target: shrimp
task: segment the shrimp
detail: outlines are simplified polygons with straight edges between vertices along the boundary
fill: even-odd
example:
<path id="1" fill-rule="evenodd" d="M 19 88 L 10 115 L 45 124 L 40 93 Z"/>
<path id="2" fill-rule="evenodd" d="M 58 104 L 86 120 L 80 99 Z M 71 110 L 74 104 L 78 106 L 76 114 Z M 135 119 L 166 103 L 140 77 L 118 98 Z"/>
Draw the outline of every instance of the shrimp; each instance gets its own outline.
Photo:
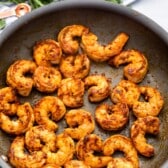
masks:
<path id="1" fill-rule="evenodd" d="M 27 96 L 29 95 L 31 91 L 33 86 L 34 86 L 34 82 L 32 78 L 25 75 L 28 74 L 33 74 L 36 68 L 36 64 L 33 61 L 29 60 L 18 60 L 12 64 L 7 71 L 7 78 L 6 80 L 8 85 L 13 88 L 16 89 L 19 94 L 23 96 Z"/>
<path id="2" fill-rule="evenodd" d="M 113 88 L 112 91 L 110 95 L 112 102 L 117 103 L 122 102 L 120 103 L 125 103 L 130 107 L 132 107 L 134 103 L 134 102 L 138 100 L 140 96 L 140 91 L 138 86 L 132 82 L 130 81 L 125 80 L 121 80 L 118 84 L 118 85 Z"/>
<path id="3" fill-rule="evenodd" d="M 134 102 L 133 107 L 133 112 L 136 117 L 140 117 L 153 116 L 157 116 L 160 112 L 163 106 L 164 102 L 164 101 L 162 96 L 158 90 L 152 87 L 148 86 L 143 86 L 141 87 L 140 88 L 140 93 L 145 96 L 145 100 L 146 100 L 145 102 L 137 101 Z"/>
<path id="4" fill-rule="evenodd" d="M 97 107 L 95 111 L 95 118 L 99 125 L 105 130 L 111 131 L 114 130 L 118 130 L 122 128 L 125 126 L 129 118 L 129 110 L 127 105 L 123 103 L 118 103 L 115 105 L 102 104 Z"/>
<path id="5" fill-rule="evenodd" d="M 113 158 L 113 162 L 109 164 L 111 165 L 112 163 L 119 162 L 121 161 L 122 162 L 117 164 L 122 164 L 123 167 L 128 167 L 129 164 L 131 164 L 131 167 L 135 168 L 139 168 L 139 161 L 137 152 L 132 143 L 130 138 L 128 138 L 122 135 L 116 134 L 111 136 L 104 141 L 103 148 L 103 153 L 105 156 L 109 156 L 113 155 L 116 151 L 120 151 L 124 153 L 124 157 L 120 158 Z"/>
<path id="6" fill-rule="evenodd" d="M 47 164 L 42 167 L 43 168 L 60 168 L 62 167 L 55 164 Z"/>
<path id="7" fill-rule="evenodd" d="M 75 160 L 72 160 L 68 161 L 66 164 L 65 162 L 64 168 L 92 168 L 90 166 L 86 165 L 83 161 Z"/>
<path id="8" fill-rule="evenodd" d="M 56 131 L 58 129 L 58 125 L 54 122 L 56 121 L 60 121 L 58 120 L 62 119 L 66 112 L 66 108 L 64 104 L 58 97 L 50 96 L 46 96 L 42 98 L 35 104 L 34 109 L 35 118 L 36 122 L 40 125 L 43 125 L 48 129 L 52 131 Z"/>
<path id="9" fill-rule="evenodd" d="M 58 94 L 58 96 L 63 102 L 67 107 L 75 108 L 77 107 L 81 107 L 83 104 L 83 98 L 85 89 L 84 87 L 84 83 L 81 79 L 73 78 L 67 78 L 62 80 L 59 88 L 58 89 L 57 96 Z"/>
<path id="10" fill-rule="evenodd" d="M 65 132 L 66 133 L 74 139 L 80 140 L 78 139 L 80 139 L 86 135 L 92 133 L 94 131 L 95 125 L 94 120 L 90 112 L 87 111 L 83 109 L 73 109 L 75 110 L 70 110 L 65 116 L 66 121 L 70 128 L 67 128 L 64 130 Z"/>
<path id="11" fill-rule="evenodd" d="M 24 136 L 17 136 L 13 141 L 11 144 L 8 155 L 9 156 L 9 160 L 12 166 L 19 168 L 39 168 L 43 166 L 45 164 L 46 160 L 46 156 L 44 152 L 40 151 L 35 151 L 31 153 L 27 152 L 25 152 L 25 141 Z"/>
<path id="12" fill-rule="evenodd" d="M 46 39 L 44 40 L 38 41 L 33 48 L 33 57 L 35 61 L 38 66 L 52 66 L 54 64 L 59 64 L 62 56 L 62 50 L 58 42 L 52 39 Z"/>
<path id="13" fill-rule="evenodd" d="M 64 77 L 68 78 L 69 77 L 73 77 L 82 79 L 83 78 L 87 76 L 90 70 L 90 61 L 87 56 L 86 54 L 79 54 L 76 56 L 70 56 L 72 55 L 64 57 L 61 60 L 60 66 L 60 70 Z"/>
<path id="14" fill-rule="evenodd" d="M 53 92 L 58 89 L 58 88 L 60 85 L 62 78 L 61 73 L 55 68 L 51 67 L 39 66 L 35 71 L 33 77 L 36 89 L 40 91 L 41 92 L 49 93 Z"/>
<path id="15" fill-rule="evenodd" d="M 68 54 L 72 54 L 73 55 L 77 53 L 79 48 L 79 40 L 76 38 L 81 38 L 81 36 L 89 31 L 90 30 L 86 27 L 82 25 L 70 25 L 65 27 L 59 32 L 58 37 L 58 42 L 59 42 L 62 49 L 64 53 Z"/>
<path id="16" fill-rule="evenodd" d="M 99 62 L 103 62 L 108 60 L 121 52 L 122 49 L 126 43 L 128 41 L 129 37 L 126 33 L 119 33 L 110 43 L 105 46 L 102 45 L 98 43 L 98 37 L 94 34 L 91 32 L 83 34 L 82 39 L 82 41 L 81 46 L 88 56 L 88 57 L 94 61 Z"/>
<path id="17" fill-rule="evenodd" d="M 86 89 L 89 87 L 91 87 L 88 90 L 88 97 L 90 102 L 99 102 L 105 99 L 109 96 L 111 88 L 110 87 L 110 83 L 108 79 L 103 75 L 91 75 L 87 77 L 84 80 L 85 85 Z"/>
<path id="18" fill-rule="evenodd" d="M 124 64 L 129 64 L 124 67 L 124 74 L 125 78 L 126 78 L 131 81 L 135 83 L 140 83 L 144 78 L 148 70 L 148 61 L 144 54 L 137 50 L 128 50 L 121 52 L 121 53 L 110 60 L 109 59 L 109 64 L 112 65 L 116 66 L 114 67 L 119 67 L 119 65 Z"/>
<path id="19" fill-rule="evenodd" d="M 101 154 L 103 145 L 103 143 L 101 139 L 98 135 L 94 134 L 89 134 L 79 140 L 76 145 L 76 155 L 78 159 L 83 161 L 88 165 L 91 167 L 96 168 L 105 167 L 112 159 L 112 157 L 110 156 L 103 156 L 103 154 L 98 156 L 96 156 L 95 157 L 94 152 L 99 152 Z"/>
<path id="20" fill-rule="evenodd" d="M 147 141 L 145 137 L 146 132 L 147 133 L 151 134 L 156 135 L 159 133 L 160 121 L 158 117 L 148 116 L 147 117 L 139 118 L 135 121 L 131 127 L 131 138 L 134 145 L 138 152 L 142 155 L 148 157 L 150 157 L 154 155 L 155 151 L 153 146 L 147 143 Z"/>
<path id="21" fill-rule="evenodd" d="M 32 127 L 34 123 L 34 115 L 33 110 L 29 102 L 23 104 L 18 106 L 16 113 L 12 115 L 13 117 L 12 119 L 11 116 L 5 115 L 5 114 L 1 112 L 0 115 L 0 128 L 6 132 L 6 133 L 16 135 L 22 134 L 24 133 Z"/>

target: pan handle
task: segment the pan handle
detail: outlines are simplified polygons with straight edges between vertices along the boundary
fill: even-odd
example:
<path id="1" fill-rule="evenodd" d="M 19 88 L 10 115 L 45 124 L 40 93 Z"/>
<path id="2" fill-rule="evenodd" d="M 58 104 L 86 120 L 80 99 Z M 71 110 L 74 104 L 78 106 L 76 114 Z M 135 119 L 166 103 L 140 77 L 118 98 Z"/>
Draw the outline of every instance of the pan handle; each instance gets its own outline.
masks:
<path id="1" fill-rule="evenodd" d="M 0 168 L 12 168 L 2 157 L 1 155 L 0 158 Z"/>

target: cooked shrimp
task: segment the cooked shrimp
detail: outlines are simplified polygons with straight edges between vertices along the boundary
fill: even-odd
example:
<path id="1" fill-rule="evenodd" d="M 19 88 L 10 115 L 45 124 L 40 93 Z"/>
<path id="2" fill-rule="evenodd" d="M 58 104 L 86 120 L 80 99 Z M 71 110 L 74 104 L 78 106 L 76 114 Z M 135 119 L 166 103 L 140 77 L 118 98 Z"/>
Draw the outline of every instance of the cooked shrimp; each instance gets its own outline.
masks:
<path id="1" fill-rule="evenodd" d="M 14 117 L 12 119 L 11 116 L 5 115 L 5 114 L 1 112 L 0 115 L 0 128 L 6 132 L 10 134 L 18 135 L 24 133 L 33 126 L 34 122 L 34 117 L 33 110 L 30 104 L 28 103 L 24 103 L 23 105 L 19 105 L 15 114 L 11 115 Z"/>
<path id="2" fill-rule="evenodd" d="M 25 152 L 25 143 L 24 136 L 19 136 L 15 138 L 13 142 L 12 142 L 10 147 L 8 157 L 9 155 L 9 160 L 12 166 L 19 168 L 39 168 L 43 166 L 45 164 L 46 160 L 46 155 L 41 151 L 35 151 L 31 153 Z"/>
<path id="3" fill-rule="evenodd" d="M 46 164 L 46 165 L 41 168 L 60 168 L 62 167 L 55 164 Z"/>
<path id="4" fill-rule="evenodd" d="M 60 120 L 64 115 L 66 112 L 66 108 L 63 103 L 58 97 L 50 96 L 46 96 L 42 98 L 35 104 L 34 109 L 35 118 L 36 122 L 40 125 L 44 125 L 47 129 L 55 131 L 58 129 L 58 125 L 55 122 Z"/>
<path id="5" fill-rule="evenodd" d="M 59 89 L 58 87 L 58 92 L 57 94 L 58 96 L 63 102 L 67 107 L 73 107 L 71 108 L 81 107 L 83 104 L 83 98 L 85 89 L 84 88 L 84 83 L 81 79 L 73 78 L 67 78 L 62 80 Z"/>
<path id="6" fill-rule="evenodd" d="M 44 39 L 46 40 L 42 40 L 38 42 L 37 42 L 33 48 L 33 56 L 35 61 L 38 66 L 52 66 L 54 64 L 59 64 L 61 59 L 62 54 L 62 50 L 59 44 L 59 43 L 52 39 Z"/>
<path id="7" fill-rule="evenodd" d="M 115 105 L 102 104 L 97 107 L 95 111 L 95 118 L 98 123 L 104 130 L 108 130 L 110 131 L 114 130 L 118 130 L 122 128 L 125 126 L 129 118 L 129 110 L 126 104 L 122 103 L 119 103 Z"/>
<path id="8" fill-rule="evenodd" d="M 144 78 L 148 70 L 148 63 L 147 59 L 144 54 L 137 50 L 127 50 L 122 52 L 118 55 L 110 60 L 109 63 L 111 65 L 115 65 L 113 66 L 118 67 L 122 64 L 129 64 L 124 67 L 124 76 L 129 80 L 135 83 L 137 83 L 141 82 Z"/>
<path id="9" fill-rule="evenodd" d="M 64 166 L 64 168 L 92 168 L 90 166 L 86 165 L 83 161 L 75 160 L 71 160 L 67 162 Z"/>
<path id="10" fill-rule="evenodd" d="M 72 55 L 78 52 L 79 46 L 79 40 L 76 38 L 81 38 L 81 37 L 83 34 L 88 32 L 89 30 L 88 28 L 82 25 L 70 25 L 65 27 L 59 32 L 58 37 L 58 42 L 59 42 L 61 47 L 64 52 L 64 53 L 68 54 L 72 54 Z"/>
<path id="11" fill-rule="evenodd" d="M 111 136 L 104 141 L 103 150 L 103 152 L 105 156 L 109 156 L 113 155 L 116 151 L 120 151 L 124 153 L 124 157 L 120 158 L 113 158 L 113 161 L 111 162 L 119 162 L 121 160 L 122 165 L 123 163 L 123 167 L 122 168 L 125 166 L 126 168 L 131 163 L 133 168 L 139 168 L 139 161 L 137 152 L 132 143 L 130 139 L 122 135 L 116 134 Z M 124 161 L 126 160 L 126 162 Z M 125 165 L 124 163 L 125 162 Z"/>
<path id="12" fill-rule="evenodd" d="M 55 151 L 51 151 L 47 152 L 47 163 L 51 164 L 55 164 L 59 166 L 61 166 L 65 164 L 67 162 L 72 159 L 75 151 L 75 146 L 74 142 L 71 137 L 70 137 L 66 134 L 62 133 L 62 134 L 57 135 L 56 145 L 56 149 Z"/>
<path id="13" fill-rule="evenodd" d="M 114 40 L 113 40 L 108 44 L 105 46 L 98 43 L 98 37 L 94 34 L 90 32 L 89 33 L 85 33 L 82 37 L 82 42 L 81 46 L 88 56 L 91 59 L 97 62 L 101 62 L 109 60 L 110 58 L 115 56 L 115 55 L 119 54 L 128 40 L 129 36 L 125 33 L 120 33 L 116 36 Z"/>
<path id="14" fill-rule="evenodd" d="M 90 112 L 87 111 L 83 109 L 73 109 L 75 110 L 70 110 L 65 116 L 66 121 L 68 125 L 71 128 L 67 128 L 64 130 L 65 132 L 66 133 L 74 139 L 80 140 L 78 139 L 80 139 L 86 135 L 92 133 L 94 131 L 95 125 L 94 120 Z"/>
<path id="15" fill-rule="evenodd" d="M 35 70 L 34 75 L 33 77 L 36 89 L 42 92 L 49 93 L 53 92 L 58 89 L 58 88 L 60 85 L 62 78 L 61 74 L 56 68 L 50 67 L 40 66 Z"/>
<path id="16" fill-rule="evenodd" d="M 131 108 L 134 103 L 134 102 L 138 100 L 140 96 L 140 91 L 138 86 L 132 82 L 130 81 L 125 80 L 121 80 L 118 84 L 118 85 L 114 87 L 112 91 L 110 96 L 112 101 L 112 102 L 117 103 L 121 102 L 122 103 L 126 103 Z"/>
<path id="17" fill-rule="evenodd" d="M 78 159 L 83 161 L 88 165 L 94 168 L 94 167 L 96 168 L 105 167 L 112 159 L 112 157 L 110 156 L 103 156 L 103 154 L 101 155 L 95 156 L 94 153 L 95 152 L 99 152 L 101 154 L 103 145 L 103 143 L 101 139 L 98 135 L 94 134 L 89 134 L 79 140 L 76 145 L 76 155 Z"/>
<path id="18" fill-rule="evenodd" d="M 147 157 L 150 157 L 154 155 L 155 151 L 154 152 L 154 147 L 152 145 L 148 144 L 146 138 L 145 139 L 145 134 L 147 133 L 151 134 L 156 135 L 159 133 L 160 122 L 158 117 L 148 116 L 147 117 L 139 118 L 135 121 L 131 127 L 131 138 L 135 147 L 139 153 Z"/>
<path id="19" fill-rule="evenodd" d="M 26 74 L 33 74 L 36 68 L 36 64 L 33 61 L 29 60 L 18 60 L 11 65 L 7 71 L 7 84 L 18 91 L 19 94 L 23 96 L 27 96 L 29 95 L 31 91 L 33 86 L 34 86 L 34 82 L 32 78 L 31 77 L 27 77 Z"/>
<path id="20" fill-rule="evenodd" d="M 154 116 L 157 116 L 160 112 L 163 106 L 164 102 L 163 98 L 159 91 L 155 88 L 153 88 L 149 86 L 142 86 L 144 87 L 140 87 L 140 92 L 143 96 L 144 95 L 146 101 L 144 102 L 139 101 L 135 101 L 133 105 L 133 112 L 136 117 Z"/>
<path id="21" fill-rule="evenodd" d="M 60 67 L 60 71 L 62 72 L 63 76 L 67 78 L 70 77 L 81 78 L 81 79 L 87 76 L 90 70 L 90 61 L 87 56 L 88 55 L 82 54 L 80 54 L 76 56 L 67 56 L 62 58 L 61 60 Z"/>
<path id="22" fill-rule="evenodd" d="M 88 90 L 88 97 L 91 103 L 92 102 L 99 102 L 103 100 L 109 96 L 111 88 L 110 87 L 110 83 L 108 79 L 103 75 L 91 75 L 87 77 L 86 77 L 84 81 L 86 89 L 89 87 L 91 87 Z"/>

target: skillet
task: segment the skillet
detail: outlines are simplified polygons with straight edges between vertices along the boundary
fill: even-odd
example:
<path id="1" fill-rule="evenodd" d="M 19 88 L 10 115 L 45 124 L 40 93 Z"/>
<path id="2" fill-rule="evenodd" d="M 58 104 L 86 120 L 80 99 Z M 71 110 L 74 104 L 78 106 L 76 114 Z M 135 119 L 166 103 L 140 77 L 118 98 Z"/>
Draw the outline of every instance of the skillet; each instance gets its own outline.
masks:
<path id="1" fill-rule="evenodd" d="M 146 56 L 149 62 L 149 70 L 144 80 L 138 85 L 149 85 L 158 88 L 164 98 L 164 107 L 159 116 L 161 123 L 159 135 L 155 137 L 151 136 L 148 136 L 148 142 L 154 146 L 156 153 L 154 157 L 150 158 L 145 158 L 139 155 L 140 161 L 140 167 L 149 168 L 153 168 L 168 167 L 167 161 L 168 159 L 168 112 L 168 95 L 167 97 L 168 89 L 167 83 L 168 79 L 168 33 L 151 20 L 143 15 L 131 9 L 118 5 L 102 1 L 92 1 L 86 0 L 84 1 L 63 1 L 43 7 L 34 11 L 19 19 L 4 31 L 0 36 L 0 88 L 5 87 L 6 73 L 9 66 L 15 61 L 19 59 L 32 59 L 32 48 L 35 42 L 47 38 L 51 38 L 56 39 L 59 31 L 65 26 L 73 24 L 81 24 L 88 27 L 99 37 L 99 41 L 105 44 L 115 37 L 120 32 L 125 32 L 129 34 L 130 38 L 124 49 L 137 49 L 143 52 Z M 111 78 L 113 87 L 123 78 L 122 73 L 123 67 L 116 69 L 109 66 L 105 63 L 92 63 L 92 68 L 90 73 L 105 73 L 107 77 Z M 0 131 L 0 154 L 6 155 L 13 137 L 5 134 L 4 132 Z M 35 90 L 34 89 L 28 98 L 19 97 L 21 102 L 29 101 L 32 105 L 44 95 Z M 111 135 L 115 134 L 117 132 L 110 132 L 104 131 L 97 127 L 95 133 L 100 135 L 104 139 Z M 129 129 L 134 118 L 131 114 L 130 120 L 126 127 L 118 133 L 129 136 Z M 94 110 L 97 104 L 91 104 L 88 102 L 86 97 L 83 108 L 87 109 L 94 114 Z M 66 125 L 63 119 L 59 124 L 59 128 L 58 133 L 61 132 Z M 111 102 L 108 99 L 107 102 Z"/>

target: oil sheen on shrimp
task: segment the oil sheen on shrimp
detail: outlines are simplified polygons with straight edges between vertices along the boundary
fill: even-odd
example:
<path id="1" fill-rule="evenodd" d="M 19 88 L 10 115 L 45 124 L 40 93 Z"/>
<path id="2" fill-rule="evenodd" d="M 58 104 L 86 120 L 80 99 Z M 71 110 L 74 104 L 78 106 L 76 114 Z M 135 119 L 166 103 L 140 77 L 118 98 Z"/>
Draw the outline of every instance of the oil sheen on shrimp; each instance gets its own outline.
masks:
<path id="1" fill-rule="evenodd" d="M 88 32 L 89 30 L 88 28 L 82 25 L 70 25 L 65 27 L 59 32 L 58 37 L 58 41 L 64 53 L 68 54 L 72 54 L 72 55 L 77 53 L 79 49 L 79 39 L 83 34 Z"/>
<path id="2" fill-rule="evenodd" d="M 111 88 L 110 85 L 109 79 L 106 78 L 105 75 L 99 75 L 95 74 L 97 75 L 91 75 L 87 77 L 84 80 L 86 90 L 88 88 L 89 88 L 88 91 L 88 97 L 90 102 L 99 102 L 105 99 L 109 96 Z"/>
<path id="3" fill-rule="evenodd" d="M 149 157 L 153 156 L 155 154 L 155 150 L 153 146 L 148 143 L 147 144 L 147 139 L 145 138 L 145 134 L 150 134 L 157 135 L 159 132 L 160 125 L 160 121 L 158 117 L 148 116 L 147 117 L 139 118 L 135 121 L 131 127 L 131 138 L 134 145 L 137 150 L 140 154 L 144 156 Z"/>
<path id="4" fill-rule="evenodd" d="M 112 57 L 113 57 L 121 52 L 123 48 L 127 41 L 128 41 L 129 37 L 126 33 L 119 33 L 110 43 L 105 46 L 98 43 L 98 37 L 94 34 L 91 32 L 87 33 L 85 33 L 82 37 L 82 42 L 81 46 L 88 56 L 91 59 L 97 62 L 103 62 L 108 60 Z"/>
<path id="5" fill-rule="evenodd" d="M 62 167 L 55 164 L 47 164 L 42 167 L 43 168 L 60 168 Z"/>
<path id="6" fill-rule="evenodd" d="M 8 68 L 7 72 L 7 76 L 6 80 L 8 85 L 17 90 L 19 94 L 23 96 L 27 96 L 29 95 L 31 91 L 33 86 L 34 86 L 34 82 L 32 78 L 25 75 L 28 74 L 33 74 L 36 68 L 36 64 L 33 61 L 29 60 L 17 60 Z"/>
<path id="7" fill-rule="evenodd" d="M 58 87 L 58 92 L 57 94 L 59 98 L 60 98 L 67 107 L 75 108 L 80 107 L 83 105 L 83 98 L 85 89 L 84 87 L 84 83 L 81 79 L 75 78 L 67 78 L 62 80 L 59 89 Z"/>
<path id="8" fill-rule="evenodd" d="M 38 66 L 35 71 L 33 76 L 34 82 L 36 89 L 40 91 L 40 92 L 51 93 L 58 89 L 58 88 L 60 85 L 62 78 L 61 74 L 57 69 L 53 67 L 39 66 Z"/>
<path id="9" fill-rule="evenodd" d="M 91 167 L 96 168 L 104 167 L 107 166 L 108 162 L 109 162 L 113 159 L 112 158 L 111 156 L 103 156 L 103 154 L 101 153 L 103 149 L 103 142 L 99 136 L 95 134 L 89 134 L 79 140 L 76 145 L 76 155 L 78 159 L 83 161 L 88 165 Z M 96 156 L 94 152 L 98 152 L 101 154 L 97 156 Z"/>
<path id="10" fill-rule="evenodd" d="M 85 135 L 89 134 L 93 132 L 95 128 L 95 125 L 94 120 L 90 112 L 87 111 L 83 109 L 73 109 L 66 113 L 65 118 L 67 123 L 69 127 L 70 128 L 67 128 L 63 131 L 66 133 L 74 139 L 78 140 L 85 136 Z"/>
<path id="11" fill-rule="evenodd" d="M 87 76 L 90 70 L 90 61 L 87 56 L 86 54 L 79 54 L 75 56 L 74 55 L 66 56 L 67 57 L 62 57 L 60 65 L 60 70 L 64 77 L 68 78 L 69 77 L 73 77 L 82 79 L 83 78 Z"/>
<path id="12" fill-rule="evenodd" d="M 111 131 L 114 130 L 118 130 L 124 127 L 128 121 L 129 117 L 129 109 L 127 105 L 127 104 L 122 103 L 118 103 L 115 105 L 102 104 L 97 107 L 95 111 L 95 118 L 98 124 L 105 130 Z"/>
<path id="13" fill-rule="evenodd" d="M 59 64 L 61 59 L 62 54 L 62 50 L 59 44 L 59 43 L 52 39 L 47 39 L 39 41 L 34 45 L 33 50 L 33 56 L 35 61 L 38 66 L 52 66 L 54 64 Z"/>
<path id="14" fill-rule="evenodd" d="M 154 116 L 157 116 L 160 112 L 163 107 L 164 101 L 162 96 L 158 90 L 158 89 L 148 86 L 143 86 L 141 87 L 140 88 L 140 92 L 142 96 L 144 96 L 145 101 L 135 101 L 133 105 L 133 112 L 136 117 Z"/>
<path id="15" fill-rule="evenodd" d="M 123 64 L 129 64 L 124 67 L 124 74 L 125 78 L 126 78 L 131 81 L 135 83 L 137 83 L 141 82 L 144 78 L 148 70 L 148 61 L 144 54 L 141 52 L 137 50 L 125 50 L 127 51 L 123 51 L 119 54 L 110 60 L 109 63 L 111 65 L 115 65 L 113 66 L 118 67 Z"/>
<path id="16" fill-rule="evenodd" d="M 123 167 L 118 167 L 121 168 L 125 167 L 127 168 L 130 163 L 132 168 L 139 168 L 139 161 L 137 152 L 132 143 L 131 139 L 119 134 L 116 134 L 111 136 L 104 141 L 103 148 L 103 152 L 105 156 L 111 156 L 117 151 L 123 152 L 124 156 L 125 157 L 113 157 L 112 163 L 119 162 L 120 160 L 123 165 Z M 111 166 L 111 163 L 110 164 Z"/>
<path id="17" fill-rule="evenodd" d="M 72 160 L 68 161 L 66 164 L 65 162 L 64 168 L 91 168 L 91 167 L 85 164 L 85 162 L 78 160 Z"/>
<path id="18" fill-rule="evenodd" d="M 42 98 L 35 104 L 34 109 L 35 118 L 36 122 L 40 125 L 44 125 L 47 129 L 55 131 L 58 129 L 58 125 L 55 123 L 58 121 L 64 116 L 66 112 L 66 108 L 64 104 L 58 97 L 52 96 L 46 96 Z"/>

